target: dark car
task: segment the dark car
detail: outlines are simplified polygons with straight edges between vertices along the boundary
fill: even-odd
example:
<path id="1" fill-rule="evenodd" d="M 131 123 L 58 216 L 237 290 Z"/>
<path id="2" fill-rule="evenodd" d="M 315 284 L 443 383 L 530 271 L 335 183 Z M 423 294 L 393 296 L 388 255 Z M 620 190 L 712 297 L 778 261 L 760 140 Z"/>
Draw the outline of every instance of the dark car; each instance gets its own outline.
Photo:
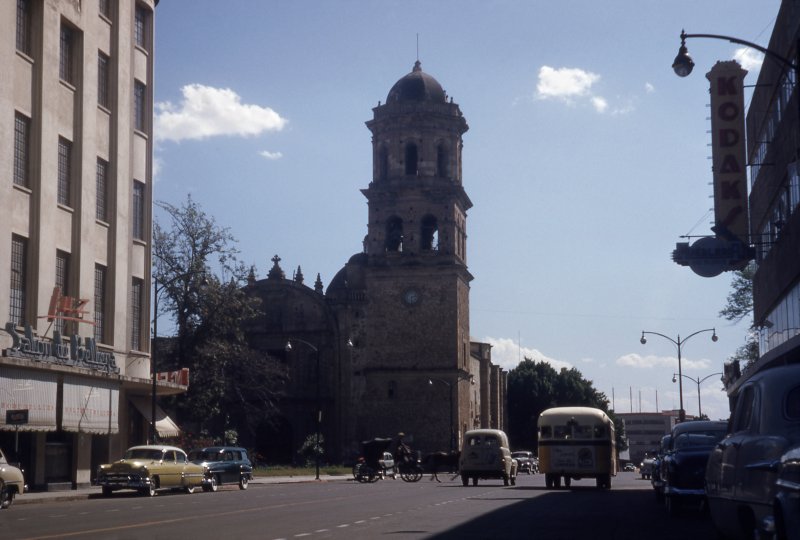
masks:
<path id="1" fill-rule="evenodd" d="M 523 473 L 532 474 L 535 472 L 534 465 L 534 461 L 535 457 L 531 451 L 516 451 L 512 452 L 512 458 L 516 459 L 518 463 L 518 473 Z"/>
<path id="2" fill-rule="evenodd" d="M 794 527 L 793 533 L 784 538 L 799 538 L 800 534 L 797 529 L 798 488 L 800 483 L 800 466 L 797 462 L 800 445 L 800 363 L 761 370 L 749 377 L 737 391 L 728 435 L 713 452 L 709 460 L 706 476 L 706 491 L 711 518 L 720 536 L 735 538 L 752 538 L 762 535 L 769 536 L 773 527 L 781 534 L 780 527 Z M 790 514 L 793 519 L 786 520 Z"/>
<path id="3" fill-rule="evenodd" d="M 189 458 L 192 462 L 203 466 L 212 480 L 205 489 L 209 491 L 216 491 L 218 486 L 229 484 L 238 484 L 239 488 L 243 490 L 247 489 L 249 482 L 252 478 L 252 465 L 244 448 L 224 446 L 200 448 L 190 451 Z"/>
<path id="4" fill-rule="evenodd" d="M 668 447 L 661 461 L 659 474 L 663 483 L 663 492 L 665 504 L 668 512 L 671 516 L 676 514 L 680 507 L 692 503 L 699 505 L 705 500 L 704 482 L 707 461 L 718 442 L 724 437 L 727 431 L 727 423 L 722 421 L 688 421 L 676 425 L 672 430 Z"/>
<path id="5" fill-rule="evenodd" d="M 671 445 L 672 435 L 669 434 L 662 437 L 659 448 L 654 459 L 651 476 L 651 483 L 654 489 L 657 502 L 663 502 L 664 498 L 664 490 L 663 492 L 664 483 L 661 477 L 661 464 L 666 453 L 669 449 Z"/>

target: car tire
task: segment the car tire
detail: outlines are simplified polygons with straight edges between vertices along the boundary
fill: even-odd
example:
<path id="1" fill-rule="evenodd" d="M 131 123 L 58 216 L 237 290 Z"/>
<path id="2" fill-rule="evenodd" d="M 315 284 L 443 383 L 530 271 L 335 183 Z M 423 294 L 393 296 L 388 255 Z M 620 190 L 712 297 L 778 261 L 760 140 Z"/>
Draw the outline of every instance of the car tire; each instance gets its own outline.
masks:
<path id="1" fill-rule="evenodd" d="M 516 476 L 512 476 L 510 479 L 511 485 L 514 486 L 516 485 Z"/>
<path id="2" fill-rule="evenodd" d="M 196 486 L 192 485 L 193 484 L 189 484 L 184 487 L 184 489 L 185 493 L 189 494 L 193 494 L 195 490 Z"/>
<path id="3" fill-rule="evenodd" d="M 566 488 L 570 488 L 571 484 L 571 478 L 567 476 L 565 476 L 564 479 L 564 487 Z"/>
<path id="4" fill-rule="evenodd" d="M 461 477 L 462 481 L 462 485 L 465 487 L 468 486 L 469 482 L 469 478 L 466 474 L 462 474 Z"/>
<path id="5" fill-rule="evenodd" d="M 478 478 L 479 477 L 475 476 L 473 477 L 472 478 L 472 485 L 474 486 L 478 486 Z"/>
<path id="6" fill-rule="evenodd" d="M 157 478 L 150 478 L 150 481 L 148 485 L 140 490 L 141 495 L 152 497 L 156 495 L 157 483 Z"/>
<path id="7" fill-rule="evenodd" d="M 505 475 L 504 473 L 503 478 L 504 487 L 505 486 L 509 486 L 510 484 L 510 480 L 509 475 Z"/>
<path id="8" fill-rule="evenodd" d="M 104 486 L 102 488 L 102 496 L 104 497 L 108 497 L 112 496 L 113 491 L 110 487 Z"/>
<path id="9" fill-rule="evenodd" d="M 561 485 L 561 477 L 557 475 L 555 475 L 553 479 L 553 482 L 554 488 L 559 489 L 560 489 Z"/>
<path id="10" fill-rule="evenodd" d="M 545 476 L 545 481 L 546 489 L 552 489 L 553 485 L 553 479 L 551 475 L 552 474 L 546 473 Z"/>
<path id="11" fill-rule="evenodd" d="M 246 475 L 242 475 L 240 476 L 239 485 L 238 483 L 240 491 L 241 490 L 245 490 L 248 488 L 249 484 L 249 480 L 247 476 Z"/>
<path id="12" fill-rule="evenodd" d="M 4 482 L 0 479 L 0 509 L 6 509 L 10 507 L 13 501 L 13 494 L 7 490 Z"/>

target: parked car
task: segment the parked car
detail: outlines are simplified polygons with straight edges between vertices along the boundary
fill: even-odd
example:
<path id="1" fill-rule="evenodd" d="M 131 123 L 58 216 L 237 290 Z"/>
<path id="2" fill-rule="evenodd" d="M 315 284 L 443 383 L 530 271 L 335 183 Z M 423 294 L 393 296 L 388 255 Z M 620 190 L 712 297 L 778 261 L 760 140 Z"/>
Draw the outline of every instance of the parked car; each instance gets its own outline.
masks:
<path id="1" fill-rule="evenodd" d="M 781 457 L 776 485 L 776 492 L 773 510 L 775 535 L 778 540 L 800 540 L 800 447 L 795 447 L 787 452 Z"/>
<path id="2" fill-rule="evenodd" d="M 507 435 L 502 430 L 488 429 L 469 430 L 465 434 L 460 457 L 459 466 L 463 485 L 467 486 L 471 478 L 473 486 L 478 486 L 478 479 L 502 479 L 505 485 L 515 485 L 516 481 L 518 463 L 511 455 Z"/>
<path id="3" fill-rule="evenodd" d="M 135 490 L 144 495 L 153 496 L 158 489 L 180 489 L 191 494 L 194 490 L 210 481 L 210 477 L 205 476 L 203 467 L 189 461 L 185 452 L 177 447 L 161 445 L 144 445 L 129 448 L 122 459 L 110 464 L 101 465 L 98 471 L 97 485 L 101 486 L 103 496 L 110 496 L 114 491 L 124 489 Z"/>
<path id="4" fill-rule="evenodd" d="M 664 498 L 663 488 L 664 484 L 661 475 L 661 464 L 666 453 L 669 449 L 671 444 L 672 436 L 673 435 L 669 434 L 662 437 L 658 451 L 654 459 L 651 474 L 651 482 L 658 502 L 663 502 Z"/>
<path id="5" fill-rule="evenodd" d="M 516 451 L 511 454 L 513 458 L 517 460 L 518 464 L 518 473 L 534 474 L 534 463 L 535 457 L 532 451 Z"/>
<path id="6" fill-rule="evenodd" d="M 630 472 L 635 472 L 636 470 L 636 466 L 632 463 L 626 463 L 623 467 L 623 471 Z"/>
<path id="7" fill-rule="evenodd" d="M 650 479 L 652 472 L 653 464 L 655 456 L 656 451 L 654 450 L 652 451 L 646 452 L 642 461 L 640 464 L 639 471 L 642 479 Z"/>
<path id="8" fill-rule="evenodd" d="M 229 484 L 237 484 L 241 490 L 246 490 L 253 477 L 253 468 L 248 456 L 246 449 L 238 447 L 221 446 L 192 449 L 189 453 L 188 458 L 191 462 L 203 467 L 205 476 L 209 479 L 203 486 L 204 491 L 216 491 L 218 486 Z"/>
<path id="9" fill-rule="evenodd" d="M 796 449 L 800 448 L 800 363 L 764 369 L 752 375 L 738 390 L 727 437 L 714 450 L 710 457 L 706 474 L 706 491 L 711 517 L 719 535 L 734 538 L 752 538 L 763 534 L 769 537 L 773 526 L 795 526 L 795 539 L 800 535 L 796 529 L 797 512 L 792 516 L 795 520 L 783 521 L 787 512 L 786 501 L 794 501 L 793 507 L 797 510 L 797 485 L 799 480 Z M 776 482 L 779 478 L 783 479 L 780 486 Z"/>
<path id="10" fill-rule="evenodd" d="M 25 486 L 23 473 L 19 468 L 11 465 L 8 461 L 0 448 L 0 509 L 6 509 L 11 505 L 15 497 L 24 493 Z"/>
<path id="11" fill-rule="evenodd" d="M 699 506 L 705 499 L 704 482 L 706 466 L 710 454 L 719 441 L 727 434 L 727 423 L 723 421 L 685 421 L 673 427 L 666 451 L 660 465 L 660 479 L 663 483 L 663 491 L 664 501 L 668 512 L 671 516 L 676 514 L 681 507 L 693 502 Z"/>

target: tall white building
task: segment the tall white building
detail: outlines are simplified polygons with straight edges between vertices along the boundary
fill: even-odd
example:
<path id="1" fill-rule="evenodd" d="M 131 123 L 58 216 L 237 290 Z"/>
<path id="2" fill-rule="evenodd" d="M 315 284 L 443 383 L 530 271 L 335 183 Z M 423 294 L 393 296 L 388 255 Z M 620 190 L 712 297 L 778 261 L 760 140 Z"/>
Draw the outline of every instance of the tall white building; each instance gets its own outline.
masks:
<path id="1" fill-rule="evenodd" d="M 88 484 L 98 464 L 119 455 L 130 444 L 143 442 L 147 437 L 152 386 L 149 350 L 151 202 L 152 184 L 153 37 L 156 0 L 3 0 L 0 4 L 0 116 L 0 330 L 0 445 L 26 468 L 26 482 L 35 488 Z M 162 384 L 159 392 L 180 392 L 178 385 Z"/>

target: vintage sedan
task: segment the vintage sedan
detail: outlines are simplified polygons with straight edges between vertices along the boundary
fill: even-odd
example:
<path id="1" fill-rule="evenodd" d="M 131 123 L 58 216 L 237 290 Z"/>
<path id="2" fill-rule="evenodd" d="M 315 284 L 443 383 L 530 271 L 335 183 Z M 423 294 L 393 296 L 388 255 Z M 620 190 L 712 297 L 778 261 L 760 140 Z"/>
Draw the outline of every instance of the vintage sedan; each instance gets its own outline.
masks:
<path id="1" fill-rule="evenodd" d="M 216 446 L 194 449 L 190 451 L 188 457 L 190 461 L 203 467 L 209 480 L 202 488 L 207 491 L 216 491 L 218 486 L 229 484 L 237 484 L 241 490 L 246 490 L 252 477 L 252 466 L 245 448 L 225 446 Z"/>
<path id="2" fill-rule="evenodd" d="M 676 514 L 680 507 L 688 503 L 695 503 L 699 506 L 705 499 L 704 482 L 706 466 L 710 454 L 727 432 L 727 423 L 723 421 L 686 421 L 673 427 L 668 445 L 660 464 L 660 476 L 665 504 L 668 512 L 671 516 Z"/>
<path id="3" fill-rule="evenodd" d="M 774 515 L 776 506 L 783 510 L 784 501 L 791 499 L 791 494 L 782 499 L 777 494 L 777 485 L 783 456 L 791 456 L 794 448 L 800 447 L 800 364 L 792 364 L 762 370 L 749 377 L 737 391 L 728 435 L 711 454 L 706 473 L 706 492 L 711 518 L 720 536 L 734 538 L 752 538 L 762 535 L 769 536 L 780 517 Z M 792 458 L 787 458 L 786 475 L 791 475 Z M 789 487 L 799 481 L 796 477 L 788 482 Z"/>
<path id="4" fill-rule="evenodd" d="M 512 457 L 517 460 L 518 464 L 518 472 L 521 473 L 534 474 L 534 461 L 535 457 L 532 451 L 523 451 L 516 451 L 512 452 Z"/>
<path id="5" fill-rule="evenodd" d="M 191 494 L 197 488 L 207 485 L 210 480 L 206 475 L 203 467 L 189 461 L 185 452 L 177 447 L 161 445 L 144 445 L 129 448 L 122 459 L 110 464 L 101 465 L 99 469 L 96 484 L 101 486 L 103 496 L 109 496 L 116 490 L 134 490 L 144 495 L 153 496 L 158 489 L 170 489 L 181 490 Z"/>
<path id="6" fill-rule="evenodd" d="M 20 469 L 10 464 L 0 448 L 0 509 L 6 509 L 12 504 L 14 497 L 23 493 L 25 488 L 23 473 Z"/>

